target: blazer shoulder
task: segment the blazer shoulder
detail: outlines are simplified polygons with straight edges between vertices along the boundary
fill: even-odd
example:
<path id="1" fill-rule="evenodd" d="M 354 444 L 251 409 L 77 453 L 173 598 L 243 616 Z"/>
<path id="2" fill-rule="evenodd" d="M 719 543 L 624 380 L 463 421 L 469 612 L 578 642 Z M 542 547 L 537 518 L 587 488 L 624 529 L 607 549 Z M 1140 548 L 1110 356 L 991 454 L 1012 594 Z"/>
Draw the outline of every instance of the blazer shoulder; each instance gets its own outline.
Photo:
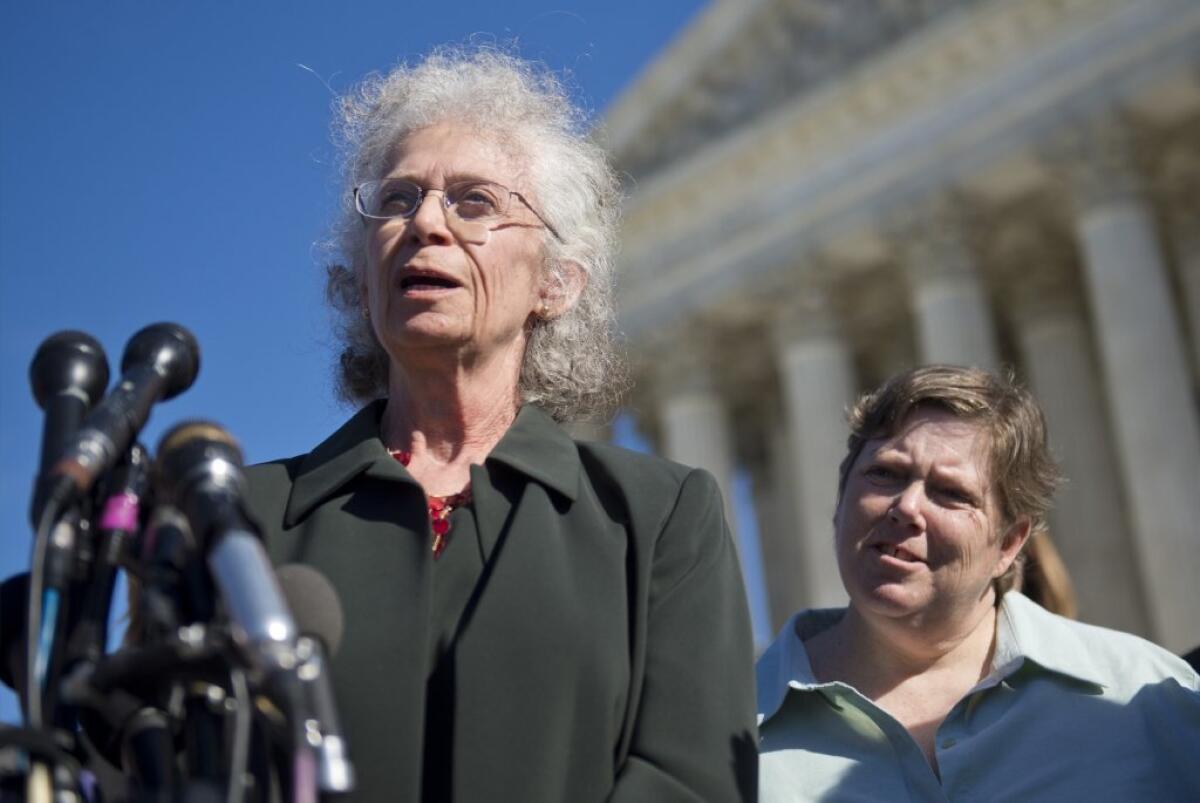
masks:
<path id="1" fill-rule="evenodd" d="M 245 475 L 250 495 L 289 489 L 296 476 L 301 464 L 308 454 L 302 454 L 290 457 L 250 465 L 245 468 Z"/>
<path id="2" fill-rule="evenodd" d="M 633 487 L 643 487 L 648 490 L 665 491 L 672 489 L 677 493 L 690 473 L 703 471 L 660 457 L 608 444 L 588 441 L 577 441 L 577 447 L 585 470 L 589 475 L 606 474 L 615 482 Z"/>
<path id="3" fill-rule="evenodd" d="M 1003 609 L 1007 615 L 1019 617 L 1020 629 L 1017 634 L 1026 655 L 1036 662 L 1066 671 L 1079 670 L 1115 694 L 1135 694 L 1145 685 L 1171 679 L 1194 691 L 1200 691 L 1200 676 L 1181 658 L 1159 645 L 1137 635 L 1063 617 L 1047 610 L 1018 592 L 1010 592 L 1004 595 Z"/>
<path id="4" fill-rule="evenodd" d="M 606 444 L 590 442 L 577 442 L 586 482 L 603 497 L 616 497 L 635 519 L 644 523 L 656 522 L 658 529 L 680 513 L 680 505 L 688 508 L 688 513 L 697 511 L 697 507 L 723 509 L 719 487 L 714 477 L 706 470 L 687 466 L 667 459 Z"/>

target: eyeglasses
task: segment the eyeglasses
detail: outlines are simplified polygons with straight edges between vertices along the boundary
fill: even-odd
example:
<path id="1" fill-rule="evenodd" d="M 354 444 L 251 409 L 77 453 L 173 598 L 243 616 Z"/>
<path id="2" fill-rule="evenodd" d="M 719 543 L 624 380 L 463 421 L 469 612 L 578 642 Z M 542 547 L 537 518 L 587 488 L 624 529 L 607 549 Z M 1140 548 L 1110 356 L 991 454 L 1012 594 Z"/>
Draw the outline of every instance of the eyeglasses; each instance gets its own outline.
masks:
<path id="1" fill-rule="evenodd" d="M 424 188 L 408 179 L 389 178 L 364 182 L 355 188 L 355 203 L 357 211 L 366 218 L 381 220 L 400 218 L 409 219 L 414 216 L 429 193 L 442 193 L 448 228 L 463 241 L 479 244 L 487 243 L 491 228 L 496 224 L 508 220 L 512 197 L 518 199 L 557 240 L 562 241 L 558 233 L 521 194 L 497 183 L 473 180 L 454 183 L 441 190 Z"/>

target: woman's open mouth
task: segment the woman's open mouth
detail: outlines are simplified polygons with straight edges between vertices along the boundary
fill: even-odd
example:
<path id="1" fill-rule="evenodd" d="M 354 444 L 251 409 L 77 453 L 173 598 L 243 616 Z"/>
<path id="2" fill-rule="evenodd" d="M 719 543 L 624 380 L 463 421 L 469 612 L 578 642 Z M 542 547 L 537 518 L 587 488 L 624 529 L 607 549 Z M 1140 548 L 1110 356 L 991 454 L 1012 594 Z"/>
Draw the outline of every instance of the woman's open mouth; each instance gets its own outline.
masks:
<path id="1" fill-rule="evenodd" d="M 420 272 L 422 273 L 409 273 L 401 277 L 399 284 L 400 289 L 403 294 L 414 294 L 449 291 L 461 287 L 460 283 L 448 277 L 437 274 Z"/>
<path id="2" fill-rule="evenodd" d="M 906 563 L 923 563 L 924 561 L 914 553 L 897 544 L 879 543 L 873 547 L 883 555 L 898 561 Z"/>

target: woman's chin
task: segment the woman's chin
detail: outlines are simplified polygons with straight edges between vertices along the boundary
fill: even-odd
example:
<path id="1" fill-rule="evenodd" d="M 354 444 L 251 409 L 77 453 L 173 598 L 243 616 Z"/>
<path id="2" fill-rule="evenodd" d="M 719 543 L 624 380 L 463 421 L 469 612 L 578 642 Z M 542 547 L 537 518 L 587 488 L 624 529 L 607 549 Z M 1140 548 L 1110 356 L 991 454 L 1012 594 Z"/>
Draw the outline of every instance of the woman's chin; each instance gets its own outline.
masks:
<path id="1" fill-rule="evenodd" d="M 432 313 L 426 313 L 409 317 L 389 327 L 387 334 L 388 351 L 393 354 L 400 353 L 415 349 L 439 348 L 461 346 L 471 341 L 469 332 L 462 322 L 445 316 Z"/>
<path id="2" fill-rule="evenodd" d="M 887 583 L 878 585 L 852 596 L 852 603 L 858 608 L 889 617 L 901 617 L 922 612 L 931 605 L 930 595 L 923 589 L 918 589 L 895 583 Z"/>

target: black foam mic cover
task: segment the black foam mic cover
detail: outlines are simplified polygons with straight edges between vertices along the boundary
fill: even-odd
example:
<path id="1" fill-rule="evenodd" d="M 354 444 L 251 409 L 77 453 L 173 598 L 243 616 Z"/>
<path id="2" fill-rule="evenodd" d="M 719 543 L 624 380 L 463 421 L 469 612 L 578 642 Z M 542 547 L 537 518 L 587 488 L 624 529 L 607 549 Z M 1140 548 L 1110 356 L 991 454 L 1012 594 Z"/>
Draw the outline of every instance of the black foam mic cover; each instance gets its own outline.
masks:
<path id="1" fill-rule="evenodd" d="M 336 592 L 328 579 L 318 571 L 304 564 L 288 564 L 278 568 L 276 572 L 282 590 L 301 634 L 318 639 L 322 642 L 328 655 L 332 657 L 337 654 L 344 629 L 344 614 Z"/>
<path id="2" fill-rule="evenodd" d="M 65 330 L 51 335 L 40 344 L 30 365 L 29 374 L 32 392 L 37 404 L 45 412 L 38 477 L 42 476 L 67 447 L 88 412 L 103 394 L 109 381 L 109 365 L 102 347 L 93 337 L 81 331 Z M 31 518 L 35 526 L 40 515 L 44 490 L 39 482 L 31 507 Z"/>
<path id="3" fill-rule="evenodd" d="M 179 324 L 159 323 L 146 327 L 135 334 L 127 344 L 122 360 L 122 378 L 114 389 L 87 417 L 63 454 L 49 470 L 57 482 L 55 492 L 67 493 L 72 490 L 81 494 L 88 491 L 100 475 L 112 468 L 125 453 L 145 423 L 154 404 L 178 395 L 192 385 L 199 370 L 199 347 L 193 335 Z"/>

